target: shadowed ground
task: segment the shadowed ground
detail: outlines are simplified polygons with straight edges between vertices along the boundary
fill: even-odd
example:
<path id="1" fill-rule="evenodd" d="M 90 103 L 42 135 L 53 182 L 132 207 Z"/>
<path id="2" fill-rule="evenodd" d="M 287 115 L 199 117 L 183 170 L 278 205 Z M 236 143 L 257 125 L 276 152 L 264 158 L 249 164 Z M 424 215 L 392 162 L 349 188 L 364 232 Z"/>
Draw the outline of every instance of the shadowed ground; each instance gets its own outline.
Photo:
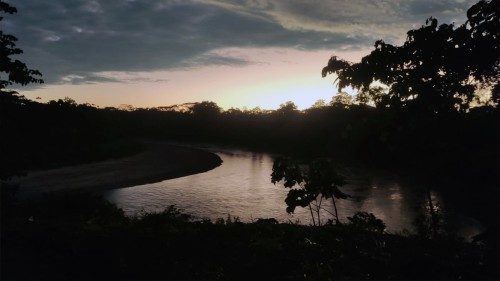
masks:
<path id="1" fill-rule="evenodd" d="M 207 171 L 219 166 L 223 161 L 216 155 L 199 149 L 177 146 L 159 142 L 146 142 L 144 152 L 128 157 L 100 162 L 53 169 L 29 172 L 27 176 L 19 179 L 20 192 L 25 195 L 34 193 L 56 191 L 66 189 L 83 189 L 88 190 L 122 188 L 135 185 L 146 184 Z"/>

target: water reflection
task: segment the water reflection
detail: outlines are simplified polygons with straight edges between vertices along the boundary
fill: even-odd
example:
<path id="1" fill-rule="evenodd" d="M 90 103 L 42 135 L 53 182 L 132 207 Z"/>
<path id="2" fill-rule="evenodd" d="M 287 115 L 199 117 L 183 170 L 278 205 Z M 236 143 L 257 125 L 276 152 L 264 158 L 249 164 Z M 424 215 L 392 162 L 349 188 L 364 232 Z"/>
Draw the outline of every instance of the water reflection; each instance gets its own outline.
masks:
<path id="1" fill-rule="evenodd" d="M 223 159 L 223 164 L 216 169 L 200 174 L 149 184 L 114 190 L 106 191 L 104 195 L 107 199 L 115 203 L 131 216 L 143 210 L 148 211 L 160 211 L 171 205 L 175 205 L 188 213 L 200 218 L 216 219 L 229 216 L 238 217 L 243 221 L 250 221 L 260 218 L 275 218 L 281 221 L 299 221 L 305 224 L 310 224 L 310 215 L 308 210 L 300 208 L 292 215 L 286 213 L 284 200 L 288 191 L 281 185 L 273 185 L 270 181 L 273 159 L 269 154 L 261 153 L 253 153 L 236 150 L 219 150 L 213 150 Z M 413 189 L 402 186 L 394 178 L 388 177 L 350 175 L 348 184 L 341 189 L 354 197 L 344 200 L 337 200 L 337 206 L 341 217 L 351 216 L 358 211 L 372 212 L 386 223 L 389 231 L 400 231 L 404 229 L 413 230 L 412 224 L 417 214 L 418 207 L 425 202 L 425 198 Z M 329 200 L 322 206 L 333 213 L 333 203 Z M 323 212 L 323 221 L 333 218 L 327 212 Z M 435 200 L 439 202 L 439 195 L 433 194 Z"/>

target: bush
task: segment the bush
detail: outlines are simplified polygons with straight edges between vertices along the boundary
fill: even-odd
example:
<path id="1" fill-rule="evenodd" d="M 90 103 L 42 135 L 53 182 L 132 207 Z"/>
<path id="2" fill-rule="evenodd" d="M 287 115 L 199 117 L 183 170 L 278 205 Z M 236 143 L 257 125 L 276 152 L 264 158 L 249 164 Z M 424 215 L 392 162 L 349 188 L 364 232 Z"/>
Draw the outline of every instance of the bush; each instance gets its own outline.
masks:
<path id="1" fill-rule="evenodd" d="M 380 219 L 376 218 L 374 214 L 365 212 L 357 212 L 354 216 L 350 217 L 347 217 L 349 224 L 350 225 L 357 228 L 368 231 L 374 232 L 383 233 L 386 227 L 385 223 Z"/>

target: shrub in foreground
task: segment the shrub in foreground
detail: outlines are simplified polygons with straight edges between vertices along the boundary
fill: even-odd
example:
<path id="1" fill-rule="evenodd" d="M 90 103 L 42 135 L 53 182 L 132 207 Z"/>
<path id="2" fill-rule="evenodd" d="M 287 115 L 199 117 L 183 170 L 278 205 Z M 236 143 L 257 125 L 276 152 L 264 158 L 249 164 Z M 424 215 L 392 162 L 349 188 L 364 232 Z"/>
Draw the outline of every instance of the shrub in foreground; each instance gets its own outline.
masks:
<path id="1" fill-rule="evenodd" d="M 243 223 L 235 219 L 220 220 L 216 223 L 206 220 L 196 220 L 172 207 L 160 213 L 148 213 L 132 218 L 126 217 L 121 210 L 101 198 L 91 195 L 55 194 L 29 202 L 17 202 L 2 210 L 1 279 L 224 279 L 324 280 L 355 279 L 479 279 L 494 278 L 494 271 L 484 266 L 483 252 L 480 245 L 449 238 L 432 240 L 416 236 L 404 236 L 385 233 L 382 229 L 382 222 L 366 213 L 351 217 L 351 222 L 343 225 L 326 225 L 319 227 L 279 223 L 273 219 L 261 219 L 251 223 Z"/>

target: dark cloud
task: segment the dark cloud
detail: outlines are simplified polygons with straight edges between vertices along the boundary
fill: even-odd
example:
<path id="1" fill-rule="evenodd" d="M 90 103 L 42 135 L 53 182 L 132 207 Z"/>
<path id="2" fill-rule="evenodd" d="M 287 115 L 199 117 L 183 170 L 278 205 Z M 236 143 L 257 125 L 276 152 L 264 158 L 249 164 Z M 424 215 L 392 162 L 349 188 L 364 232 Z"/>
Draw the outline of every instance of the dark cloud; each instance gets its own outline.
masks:
<path id="1" fill-rule="evenodd" d="M 452 0 L 442 0 L 438 1 L 432 0 L 421 0 L 419 1 L 409 1 L 404 3 L 402 11 L 407 16 L 413 19 L 420 19 L 428 17 L 434 17 L 438 18 L 443 21 L 452 21 L 458 18 L 465 18 L 466 10 L 476 2 L 479 1 L 473 1 L 467 0 L 462 1 Z"/>
<path id="2" fill-rule="evenodd" d="M 19 38 L 19 46 L 25 50 L 24 58 L 30 66 L 43 72 L 46 83 L 85 83 L 118 82 L 122 79 L 99 75 L 107 71 L 145 71 L 173 69 L 206 65 L 242 65 L 253 62 L 236 57 L 224 56 L 213 51 L 230 47 L 288 47 L 304 49 L 315 49 L 356 48 L 369 45 L 392 26 L 400 27 L 405 17 L 411 18 L 437 11 L 442 14 L 453 15 L 467 4 L 446 0 L 447 5 L 434 4 L 430 1 L 412 1 L 401 3 L 397 1 L 372 1 L 367 4 L 357 1 L 269 1 L 199 1 L 79 0 L 18 0 L 9 2 L 18 8 L 18 14 L 6 17 L 3 29 Z M 387 16 L 376 17 L 381 13 Z"/>

